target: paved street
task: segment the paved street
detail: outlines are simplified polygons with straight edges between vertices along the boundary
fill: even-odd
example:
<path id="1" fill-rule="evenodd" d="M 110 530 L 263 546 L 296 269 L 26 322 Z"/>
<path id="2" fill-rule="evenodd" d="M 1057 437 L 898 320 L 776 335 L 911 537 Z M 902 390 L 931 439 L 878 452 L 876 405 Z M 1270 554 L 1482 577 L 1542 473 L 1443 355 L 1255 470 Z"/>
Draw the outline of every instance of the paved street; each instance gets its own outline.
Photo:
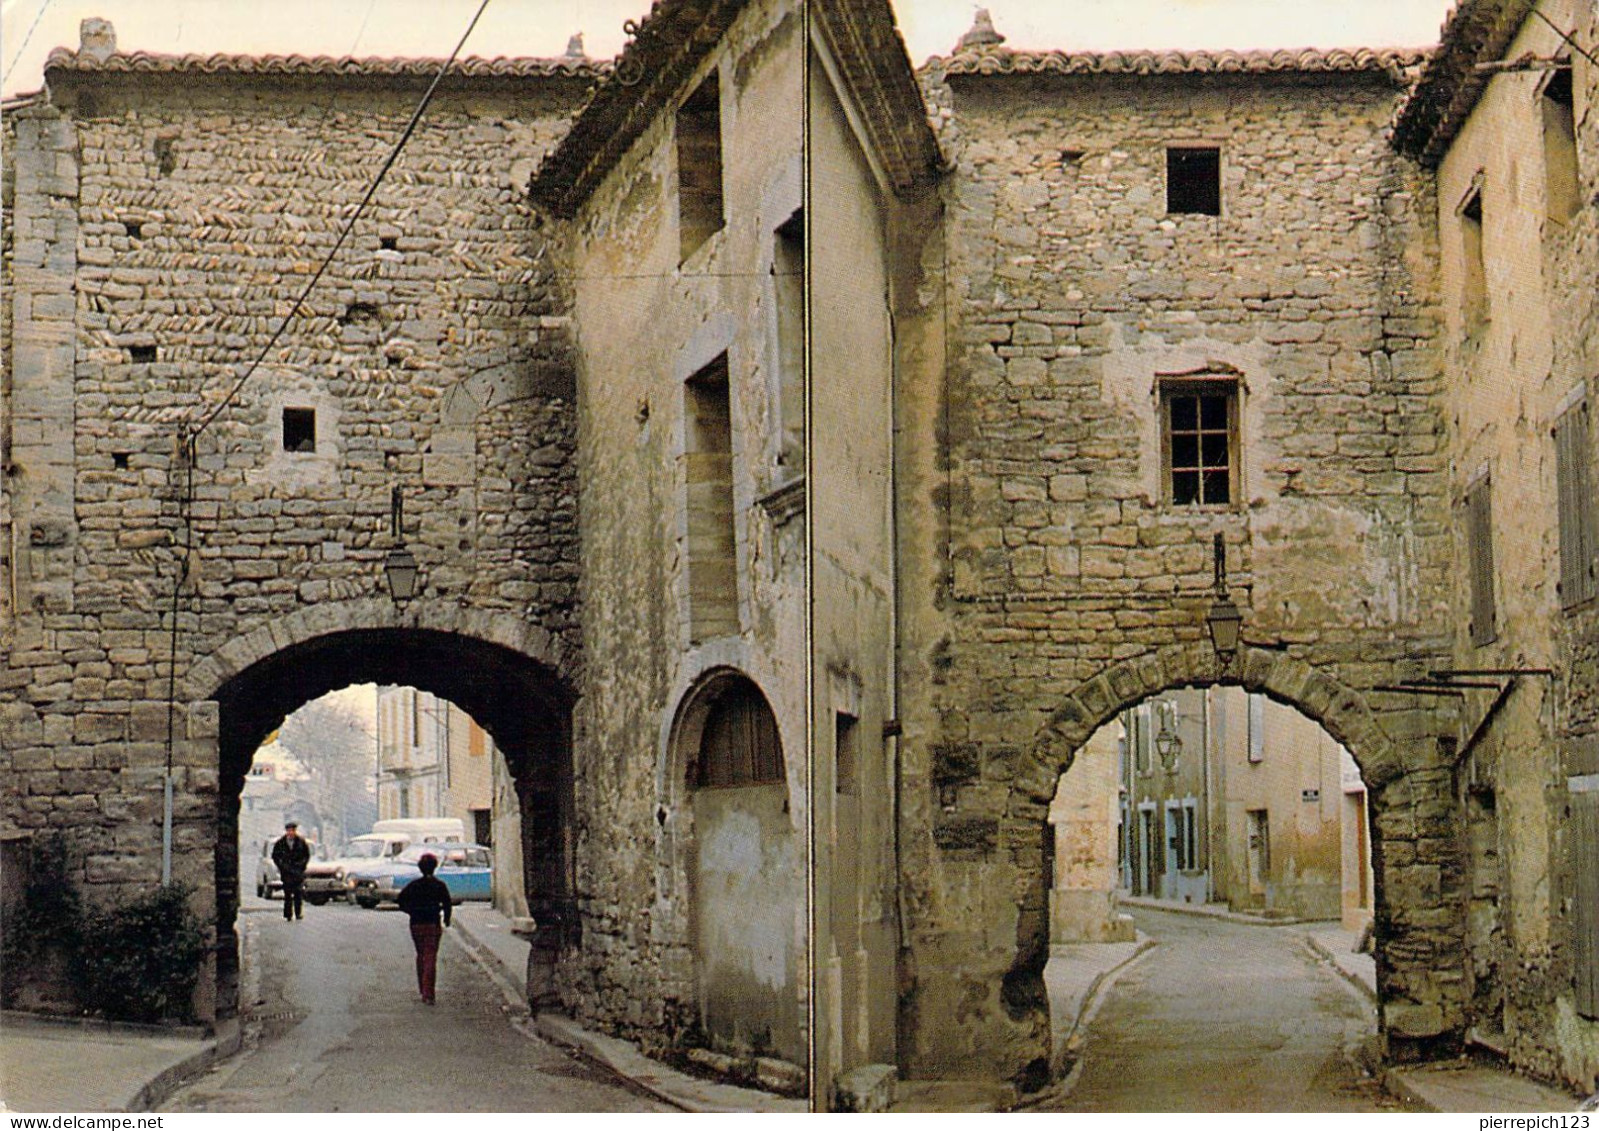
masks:
<path id="1" fill-rule="evenodd" d="M 1089 1026 L 1080 1079 L 1055 1110 L 1096 1111 L 1387 1111 L 1402 1110 L 1356 1068 L 1351 1054 L 1360 1041 L 1375 1032 L 1374 1010 L 1334 973 L 1313 959 L 1300 931 L 1290 927 L 1264 927 L 1139 908 L 1133 911 L 1138 927 L 1159 943 L 1120 975 Z"/>
<path id="2" fill-rule="evenodd" d="M 439 962 L 438 1005 L 424 1006 L 416 994 L 413 952 L 404 917 L 394 911 L 368 911 L 344 905 L 307 906 L 303 922 L 284 923 L 279 905 L 246 896 L 242 919 L 251 919 L 257 976 L 247 976 L 242 1000 L 257 1002 L 244 1051 L 173 1096 L 161 1110 L 177 1112 L 454 1111 L 671 1111 L 611 1075 L 519 1030 L 507 1014 L 503 996 L 447 931 Z"/>

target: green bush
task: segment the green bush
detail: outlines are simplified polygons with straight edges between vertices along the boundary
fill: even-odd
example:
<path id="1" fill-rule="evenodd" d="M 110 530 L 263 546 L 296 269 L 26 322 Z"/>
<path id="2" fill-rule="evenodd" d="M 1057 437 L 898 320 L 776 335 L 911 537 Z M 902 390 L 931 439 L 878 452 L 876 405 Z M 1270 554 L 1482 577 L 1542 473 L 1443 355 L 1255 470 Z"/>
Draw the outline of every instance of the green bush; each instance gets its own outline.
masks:
<path id="1" fill-rule="evenodd" d="M 192 998 L 206 949 L 205 926 L 188 908 L 189 889 L 178 885 L 162 887 L 104 909 L 88 909 L 69 873 L 67 849 L 57 837 L 36 844 L 22 901 L 6 915 L 0 949 L 0 996 L 9 1007 L 43 988 L 48 1002 L 60 991 L 70 991 L 79 1008 L 115 1021 L 193 1020 Z"/>
<path id="2" fill-rule="evenodd" d="M 163 887 L 88 916 L 82 943 L 72 958 L 80 1002 L 86 1007 L 112 1019 L 151 1022 L 167 1019 L 192 1020 L 192 998 L 206 946 L 204 928 L 188 907 L 188 890 L 180 885 Z"/>
<path id="3" fill-rule="evenodd" d="M 0 997 L 7 1007 L 15 1005 L 30 982 L 52 968 L 58 968 L 80 950 L 84 916 L 80 895 L 68 875 L 66 850 L 59 837 L 40 841 L 34 848 L 21 902 L 7 913 L 0 938 Z"/>

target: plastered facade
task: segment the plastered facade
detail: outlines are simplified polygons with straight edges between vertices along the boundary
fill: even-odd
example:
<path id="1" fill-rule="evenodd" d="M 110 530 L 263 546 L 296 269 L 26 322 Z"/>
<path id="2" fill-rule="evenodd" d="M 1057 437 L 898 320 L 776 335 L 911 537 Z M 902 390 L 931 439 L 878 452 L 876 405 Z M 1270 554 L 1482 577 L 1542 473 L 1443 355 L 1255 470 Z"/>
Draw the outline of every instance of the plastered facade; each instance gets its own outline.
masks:
<path id="1" fill-rule="evenodd" d="M 1572 604 L 1560 590 L 1562 554 L 1555 424 L 1566 411 L 1591 400 L 1599 361 L 1599 312 L 1592 279 L 1599 234 L 1593 202 L 1599 169 L 1599 70 L 1555 31 L 1568 28 L 1590 53 L 1599 29 L 1592 5 L 1547 0 L 1533 5 L 1478 5 L 1511 33 L 1496 53 L 1484 46 L 1482 58 L 1560 60 L 1569 65 L 1576 199 L 1562 208 L 1549 184 L 1553 163 L 1543 93 L 1558 73 L 1546 67 L 1515 68 L 1492 76 L 1448 133 L 1435 160 L 1444 332 L 1453 542 L 1454 667 L 1541 672 L 1468 694 L 1462 711 L 1460 795 L 1470 849 L 1472 989 L 1479 1027 L 1532 1072 L 1590 1089 L 1599 1075 L 1599 1025 L 1579 1013 L 1571 985 L 1577 976 L 1577 874 L 1590 868 L 1593 846 L 1579 840 L 1572 819 L 1572 785 L 1599 768 L 1595 755 L 1594 612 L 1592 602 Z M 1472 633 L 1472 543 L 1465 515 L 1466 494 L 1484 482 L 1490 483 L 1493 625 L 1485 642 Z M 1465 212 L 1474 196 L 1479 203 L 1485 306 L 1473 312 Z M 1595 450 L 1590 424 L 1585 448 Z"/>

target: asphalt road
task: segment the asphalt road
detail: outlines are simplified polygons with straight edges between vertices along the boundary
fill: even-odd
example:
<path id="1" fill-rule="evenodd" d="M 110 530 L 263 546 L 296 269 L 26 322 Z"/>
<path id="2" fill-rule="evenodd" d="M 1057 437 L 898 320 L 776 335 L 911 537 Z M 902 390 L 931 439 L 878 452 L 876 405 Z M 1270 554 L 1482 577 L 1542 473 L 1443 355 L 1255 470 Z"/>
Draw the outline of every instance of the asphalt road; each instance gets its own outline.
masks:
<path id="1" fill-rule="evenodd" d="M 1291 927 L 1267 927 L 1132 908 L 1138 928 L 1159 943 L 1124 971 L 1103 999 L 1089 1027 L 1078 1078 L 1064 1099 L 1048 1105 L 1055 1110 L 1114 1112 L 1370 1112 L 1404 1110 L 1358 1069 L 1354 1051 L 1377 1027 L 1371 1005 L 1311 954 L 1300 932 Z"/>
<path id="2" fill-rule="evenodd" d="M 515 1024 L 498 989 L 447 932 L 440 954 L 436 1006 L 422 1004 L 415 986 L 414 957 L 405 918 L 396 911 L 369 911 L 345 905 L 307 906 L 302 922 L 284 922 L 280 905 L 246 895 L 241 920 L 248 918 L 254 958 L 247 961 L 242 1001 L 249 1006 L 242 1051 L 172 1097 L 162 1112 L 404 1112 L 672 1111 L 610 1073 L 546 1043 Z"/>

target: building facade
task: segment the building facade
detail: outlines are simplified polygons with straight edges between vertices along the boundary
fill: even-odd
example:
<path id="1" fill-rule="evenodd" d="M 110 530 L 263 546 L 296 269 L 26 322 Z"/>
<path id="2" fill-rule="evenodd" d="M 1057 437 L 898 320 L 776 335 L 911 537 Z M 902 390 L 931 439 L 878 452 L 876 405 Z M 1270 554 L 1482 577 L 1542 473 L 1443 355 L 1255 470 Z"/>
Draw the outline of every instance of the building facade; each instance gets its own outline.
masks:
<path id="1" fill-rule="evenodd" d="M 1467 674 L 1454 756 L 1458 766 L 1457 806 L 1467 847 L 1468 971 L 1477 1036 L 1534 1070 L 1590 1089 L 1599 1075 L 1599 917 L 1594 913 L 1599 842 L 1593 774 L 1599 770 L 1595 650 L 1596 560 L 1592 394 L 1599 363 L 1599 308 L 1594 281 L 1599 224 L 1594 204 L 1599 177 L 1599 68 L 1595 64 L 1599 12 L 1583 1 L 1463 3 L 1443 30 L 1442 44 L 1396 127 L 1396 142 L 1435 177 L 1445 402 L 1450 421 L 1446 466 L 1451 508 L 1452 635 L 1448 667 Z"/>
<path id="2" fill-rule="evenodd" d="M 413 687 L 380 687 L 376 697 L 377 742 L 375 775 L 378 819 L 402 818 L 457 817 L 470 840 L 488 845 L 493 839 L 493 765 L 497 751 L 487 733 L 461 707 Z"/>
<path id="3" fill-rule="evenodd" d="M 1125 712 L 1120 722 L 1122 811 L 1119 853 L 1123 888 L 1134 894 L 1189 903 L 1222 903 L 1234 910 L 1308 919 L 1348 920 L 1353 927 L 1370 914 L 1371 862 L 1360 832 L 1368 824 L 1358 767 L 1344 748 L 1297 710 L 1232 688 L 1175 691 Z M 1060 787 L 1072 788 L 1076 763 Z"/>
<path id="4" fill-rule="evenodd" d="M 201 1015 L 235 1008 L 232 896 L 239 800 L 255 749 L 290 709 L 352 680 L 411 687 L 466 710 L 495 740 L 486 802 L 509 907 L 537 919 L 530 997 L 646 1047 L 756 1065 L 768 1085 L 832 1093 L 856 1072 L 1047 1083 L 1051 1044 L 1041 973 L 1054 929 L 1115 934 L 1113 843 L 1137 888 L 1373 920 L 1382 1034 L 1393 1057 L 1447 1055 L 1475 1035 L 1528 1067 L 1590 1087 L 1599 1068 L 1599 692 L 1595 685 L 1592 376 L 1596 369 L 1594 11 L 1575 0 L 1466 0 L 1435 51 L 1087 53 L 1013 51 L 982 17 L 951 55 L 913 72 L 886 3 L 661 0 L 617 60 L 467 60 L 446 82 L 390 184 L 301 311 L 298 296 L 433 72 L 426 61 L 156 56 L 119 50 L 106 26 L 50 60 L 45 94 L 7 107 L 0 716 L 6 830 L 67 840 L 78 880 L 102 900 L 156 881 L 164 826 L 218 940 Z M 1117 752 L 1094 732 L 1158 700 L 1185 749 L 1167 790 L 1130 791 L 1115 837 Z M 1250 716 L 1222 703 L 1233 688 L 1299 713 L 1326 738 L 1250 762 Z M 420 593 L 398 601 L 382 588 L 382 560 L 403 545 L 421 561 Z M 1224 591 L 1242 612 L 1242 643 L 1223 656 L 1205 628 Z M 1081 769 L 1093 790 L 1057 796 Z"/>

